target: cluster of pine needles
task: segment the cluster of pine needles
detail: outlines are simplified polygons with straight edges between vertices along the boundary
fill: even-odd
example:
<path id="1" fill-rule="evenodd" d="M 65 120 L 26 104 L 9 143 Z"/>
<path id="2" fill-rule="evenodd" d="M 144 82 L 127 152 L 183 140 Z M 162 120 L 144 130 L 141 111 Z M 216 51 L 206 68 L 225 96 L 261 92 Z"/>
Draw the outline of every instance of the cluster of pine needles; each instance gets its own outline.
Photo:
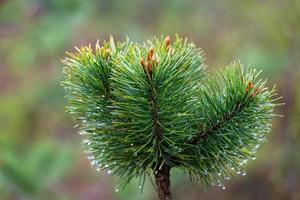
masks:
<path id="1" fill-rule="evenodd" d="M 255 153 L 260 145 L 265 142 L 267 137 L 271 130 L 271 118 L 278 115 L 273 113 L 273 108 L 279 105 L 275 86 L 270 89 L 266 86 L 266 81 L 259 78 L 260 73 L 253 68 L 244 66 L 239 62 L 234 62 L 210 75 L 207 72 L 202 51 L 192 43 L 178 37 L 172 42 L 168 36 L 151 39 L 142 45 L 128 41 L 115 43 L 112 38 L 100 46 L 98 41 L 94 49 L 90 45 L 85 47 L 77 48 L 75 53 L 67 53 L 67 57 L 63 60 L 65 77 L 63 84 L 68 102 L 67 110 L 76 119 L 78 130 L 83 139 L 90 162 L 99 170 L 104 170 L 117 176 L 120 187 L 124 186 L 134 177 L 139 177 L 141 188 L 147 176 L 151 179 L 164 167 L 181 169 L 185 173 L 193 180 L 201 182 L 207 185 L 216 184 L 225 189 L 224 182 L 236 174 L 245 175 L 244 165 L 249 161 L 255 159 Z"/>

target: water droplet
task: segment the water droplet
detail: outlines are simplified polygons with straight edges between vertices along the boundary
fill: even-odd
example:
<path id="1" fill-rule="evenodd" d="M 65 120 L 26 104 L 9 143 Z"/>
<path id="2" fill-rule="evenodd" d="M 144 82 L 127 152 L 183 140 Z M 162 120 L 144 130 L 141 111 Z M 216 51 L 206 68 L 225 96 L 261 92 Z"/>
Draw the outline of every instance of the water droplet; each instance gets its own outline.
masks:
<path id="1" fill-rule="evenodd" d="M 109 167 L 108 163 L 107 165 L 106 163 L 105 168 Z"/>
<path id="2" fill-rule="evenodd" d="M 141 189 L 143 187 L 140 185 L 137 187 Z"/>
<path id="3" fill-rule="evenodd" d="M 96 160 L 92 160 L 91 162 L 91 166 L 92 164 L 93 166 L 97 164 L 99 162 Z"/>
<path id="4" fill-rule="evenodd" d="M 231 178 L 229 177 L 225 177 L 226 180 L 229 180 Z"/>
<path id="5" fill-rule="evenodd" d="M 245 176 L 246 174 L 245 170 L 242 174 L 242 176 Z"/>
<path id="6" fill-rule="evenodd" d="M 82 143 L 85 144 L 91 142 L 89 141 L 90 140 L 84 139 Z"/>
<path id="7" fill-rule="evenodd" d="M 135 144 L 131 143 L 130 146 L 133 146 Z"/>
<path id="8" fill-rule="evenodd" d="M 98 171 L 100 171 L 100 168 L 95 169 Z"/>
<path id="9" fill-rule="evenodd" d="M 240 174 L 241 172 L 242 171 L 237 171 L 237 174 Z"/>
<path id="10" fill-rule="evenodd" d="M 77 124 L 73 127 L 76 128 L 80 125 L 78 124 Z"/>
<path id="11" fill-rule="evenodd" d="M 119 189 L 115 189 L 115 192 L 119 192 Z"/>
<path id="12" fill-rule="evenodd" d="M 85 119 L 83 119 L 82 122 L 84 123 L 88 120 Z"/>
<path id="13" fill-rule="evenodd" d="M 113 171 L 109 170 L 108 169 L 107 174 L 111 174 L 112 172 Z"/>
<path id="14" fill-rule="evenodd" d="M 256 157 L 252 157 L 252 160 L 256 160 Z"/>
<path id="15" fill-rule="evenodd" d="M 221 176 L 221 173 L 219 171 L 218 176 Z"/>
<path id="16" fill-rule="evenodd" d="M 226 188 L 223 184 L 221 188 L 223 189 L 221 190 L 223 190 L 227 189 Z"/>
<path id="17" fill-rule="evenodd" d="M 234 170 L 234 167 L 231 167 L 231 170 Z"/>
<path id="18" fill-rule="evenodd" d="M 81 131 L 80 130 L 79 135 L 83 135 L 87 132 L 85 131 Z"/>
<path id="19" fill-rule="evenodd" d="M 210 184 L 214 186 L 216 184 L 213 182 Z"/>

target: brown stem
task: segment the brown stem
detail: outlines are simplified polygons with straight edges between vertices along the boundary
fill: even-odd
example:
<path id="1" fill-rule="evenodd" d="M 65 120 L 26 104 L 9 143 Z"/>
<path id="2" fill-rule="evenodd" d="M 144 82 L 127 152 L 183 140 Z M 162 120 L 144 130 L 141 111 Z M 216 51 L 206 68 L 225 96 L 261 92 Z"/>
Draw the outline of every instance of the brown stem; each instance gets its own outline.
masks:
<path id="1" fill-rule="evenodd" d="M 156 170 L 155 174 L 155 178 L 157 189 L 158 195 L 160 200 L 170 200 L 172 199 L 170 187 L 170 166 L 166 165 L 163 165 L 161 168 Z"/>

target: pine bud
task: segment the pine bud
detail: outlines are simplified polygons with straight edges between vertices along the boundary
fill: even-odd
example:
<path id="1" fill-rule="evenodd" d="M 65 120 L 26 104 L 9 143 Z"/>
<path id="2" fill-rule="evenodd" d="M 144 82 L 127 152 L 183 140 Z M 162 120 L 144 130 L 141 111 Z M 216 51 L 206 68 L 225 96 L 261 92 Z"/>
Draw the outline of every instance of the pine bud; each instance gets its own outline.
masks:
<path id="1" fill-rule="evenodd" d="M 254 86 L 252 82 L 250 81 L 249 80 L 246 90 L 247 94 L 253 87 Z"/>
<path id="2" fill-rule="evenodd" d="M 168 49 L 170 45 L 171 41 L 171 39 L 169 35 L 167 37 L 166 35 L 165 42 L 166 48 Z"/>
<path id="3" fill-rule="evenodd" d="M 151 77 L 152 75 L 152 65 L 149 61 L 148 66 L 148 72 Z"/>
<path id="4" fill-rule="evenodd" d="M 140 64 L 141 62 L 141 66 L 143 67 L 144 72 L 146 72 L 146 65 L 144 59 L 142 57 Z"/>
<path id="5" fill-rule="evenodd" d="M 148 63 L 151 62 L 152 59 L 154 54 L 154 49 L 155 48 L 151 47 L 148 53 L 147 59 Z"/>

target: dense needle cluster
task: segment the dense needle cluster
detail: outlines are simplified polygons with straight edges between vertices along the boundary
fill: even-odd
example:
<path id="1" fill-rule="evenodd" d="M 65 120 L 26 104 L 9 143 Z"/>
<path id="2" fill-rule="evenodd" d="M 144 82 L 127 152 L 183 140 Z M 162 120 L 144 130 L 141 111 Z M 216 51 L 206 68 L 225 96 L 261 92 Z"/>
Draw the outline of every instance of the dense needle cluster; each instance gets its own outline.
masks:
<path id="1" fill-rule="evenodd" d="M 224 181 L 229 179 L 235 174 L 246 175 L 243 166 L 250 160 L 254 160 L 256 150 L 266 139 L 267 134 L 271 131 L 270 119 L 274 116 L 273 108 L 281 104 L 275 103 L 276 88 L 268 89 L 265 81 L 258 79 L 260 73 L 251 68 L 246 68 L 239 62 L 234 62 L 225 68 L 211 75 L 206 73 L 202 51 L 193 44 L 177 37 L 173 43 L 168 35 L 166 38 L 155 38 L 142 45 L 128 41 L 115 44 L 112 38 L 101 46 L 97 43 L 95 49 L 89 47 L 76 48 L 77 52 L 71 53 L 63 60 L 65 77 L 63 85 L 67 93 L 68 104 L 67 109 L 78 122 L 79 132 L 83 137 L 90 162 L 99 170 L 106 170 L 108 174 L 115 174 L 119 179 L 118 183 L 122 186 L 126 185 L 133 177 L 140 177 L 140 187 L 142 187 L 146 176 L 155 179 L 160 199 L 170 199 L 170 184 L 169 173 L 172 168 L 179 168 L 189 175 L 192 180 L 201 181 L 206 185 L 217 184 L 225 190 Z"/>

